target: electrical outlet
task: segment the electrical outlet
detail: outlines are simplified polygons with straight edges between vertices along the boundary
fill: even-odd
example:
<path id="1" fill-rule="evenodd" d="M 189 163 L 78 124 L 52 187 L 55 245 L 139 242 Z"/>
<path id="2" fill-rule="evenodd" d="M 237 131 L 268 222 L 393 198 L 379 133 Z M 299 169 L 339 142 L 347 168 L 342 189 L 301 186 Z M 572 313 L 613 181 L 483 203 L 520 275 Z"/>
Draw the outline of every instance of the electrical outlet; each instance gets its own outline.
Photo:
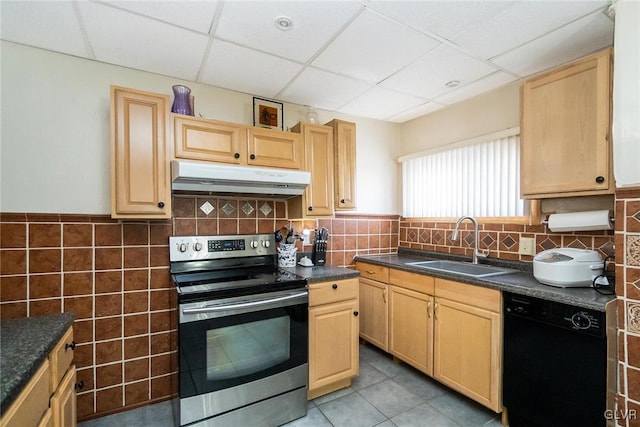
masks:
<path id="1" fill-rule="evenodd" d="M 519 243 L 519 249 L 518 253 L 522 255 L 527 255 L 534 256 L 535 254 L 535 239 L 533 238 L 527 238 L 521 237 Z"/>

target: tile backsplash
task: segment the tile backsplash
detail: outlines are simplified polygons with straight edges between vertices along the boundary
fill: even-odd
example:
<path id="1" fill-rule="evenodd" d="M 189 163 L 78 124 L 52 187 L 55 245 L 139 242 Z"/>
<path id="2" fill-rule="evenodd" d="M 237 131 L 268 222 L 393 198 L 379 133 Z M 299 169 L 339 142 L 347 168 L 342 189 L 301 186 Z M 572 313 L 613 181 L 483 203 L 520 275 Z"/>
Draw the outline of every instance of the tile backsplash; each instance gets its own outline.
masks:
<path id="1" fill-rule="evenodd" d="M 32 316 L 70 311 L 75 313 L 74 332 L 77 344 L 75 358 L 79 381 L 85 382 L 78 394 L 78 419 L 83 420 L 170 398 L 176 394 L 177 353 L 175 345 L 176 309 L 169 272 L 168 237 L 172 235 L 197 235 L 271 233 L 283 226 L 292 227 L 299 233 L 304 229 L 328 228 L 330 234 L 327 255 L 328 265 L 349 267 L 354 265 L 353 256 L 365 254 L 396 253 L 398 246 L 469 255 L 473 237 L 470 225 L 466 224 L 459 243 L 450 242 L 453 224 L 402 219 L 399 215 L 372 215 L 353 213 L 337 213 L 334 218 L 311 220 L 294 220 L 287 218 L 286 201 L 205 196 L 175 196 L 173 202 L 173 219 L 165 221 L 115 221 L 106 216 L 56 214 L 0 213 L 0 318 Z M 544 227 L 506 224 L 480 224 L 480 247 L 491 251 L 490 256 L 530 261 L 532 257 L 517 255 L 520 237 L 535 238 L 536 251 L 559 246 L 594 248 L 608 256 L 613 250 L 613 232 L 551 234 Z M 636 267 L 629 267 L 626 304 L 632 305 L 638 301 Z M 633 243 L 638 231 L 631 215 L 628 240 Z M 299 252 L 311 252 L 313 246 L 297 241 Z M 633 210 L 638 201 L 628 201 L 626 210 Z M 629 343 L 637 342 L 637 335 L 628 332 Z M 629 364 L 624 364 L 625 370 L 637 369 Z M 636 259 L 633 250 L 628 258 Z"/>

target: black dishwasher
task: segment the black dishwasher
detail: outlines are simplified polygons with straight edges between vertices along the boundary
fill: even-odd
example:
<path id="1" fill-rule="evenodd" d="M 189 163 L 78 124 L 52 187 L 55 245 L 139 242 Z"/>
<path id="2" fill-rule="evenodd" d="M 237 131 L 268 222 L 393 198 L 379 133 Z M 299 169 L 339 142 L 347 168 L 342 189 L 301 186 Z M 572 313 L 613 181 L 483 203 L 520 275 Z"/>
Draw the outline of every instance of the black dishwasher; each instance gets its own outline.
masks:
<path id="1" fill-rule="evenodd" d="M 565 304 L 504 292 L 504 343 L 503 400 L 511 427 L 558 426 L 592 427 L 605 425 L 605 418 L 607 383 L 607 345 L 605 313 Z"/>

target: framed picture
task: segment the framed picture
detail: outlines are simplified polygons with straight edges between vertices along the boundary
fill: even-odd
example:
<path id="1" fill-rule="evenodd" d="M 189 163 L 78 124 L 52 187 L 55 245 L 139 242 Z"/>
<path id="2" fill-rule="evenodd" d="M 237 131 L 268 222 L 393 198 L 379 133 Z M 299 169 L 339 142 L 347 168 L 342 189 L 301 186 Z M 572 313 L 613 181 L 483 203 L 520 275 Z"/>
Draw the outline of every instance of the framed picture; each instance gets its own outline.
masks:
<path id="1" fill-rule="evenodd" d="M 283 104 L 275 101 L 254 97 L 253 98 L 254 117 L 253 124 L 255 126 L 274 129 L 283 130 Z"/>

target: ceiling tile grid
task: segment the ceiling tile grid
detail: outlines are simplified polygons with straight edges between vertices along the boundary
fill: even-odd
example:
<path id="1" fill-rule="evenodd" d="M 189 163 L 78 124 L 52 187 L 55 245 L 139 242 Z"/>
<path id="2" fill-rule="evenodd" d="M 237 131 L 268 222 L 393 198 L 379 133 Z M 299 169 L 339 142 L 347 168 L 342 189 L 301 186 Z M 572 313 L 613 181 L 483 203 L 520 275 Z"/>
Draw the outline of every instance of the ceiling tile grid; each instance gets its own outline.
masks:
<path id="1" fill-rule="evenodd" d="M 583 56 L 613 44 L 613 21 L 602 12 L 609 6 L 608 0 L 567 0 L 553 1 L 531 0 L 263 0 L 259 1 L 233 0 L 182 1 L 174 0 L 74 0 L 45 1 L 1 0 L 0 5 L 0 37 L 4 40 L 62 53 L 224 88 L 262 97 L 382 120 L 404 122 Z M 283 16 L 292 20 L 286 32 L 276 26 L 276 19 Z M 453 80 L 460 81 L 458 86 L 450 87 L 445 84 Z"/>

